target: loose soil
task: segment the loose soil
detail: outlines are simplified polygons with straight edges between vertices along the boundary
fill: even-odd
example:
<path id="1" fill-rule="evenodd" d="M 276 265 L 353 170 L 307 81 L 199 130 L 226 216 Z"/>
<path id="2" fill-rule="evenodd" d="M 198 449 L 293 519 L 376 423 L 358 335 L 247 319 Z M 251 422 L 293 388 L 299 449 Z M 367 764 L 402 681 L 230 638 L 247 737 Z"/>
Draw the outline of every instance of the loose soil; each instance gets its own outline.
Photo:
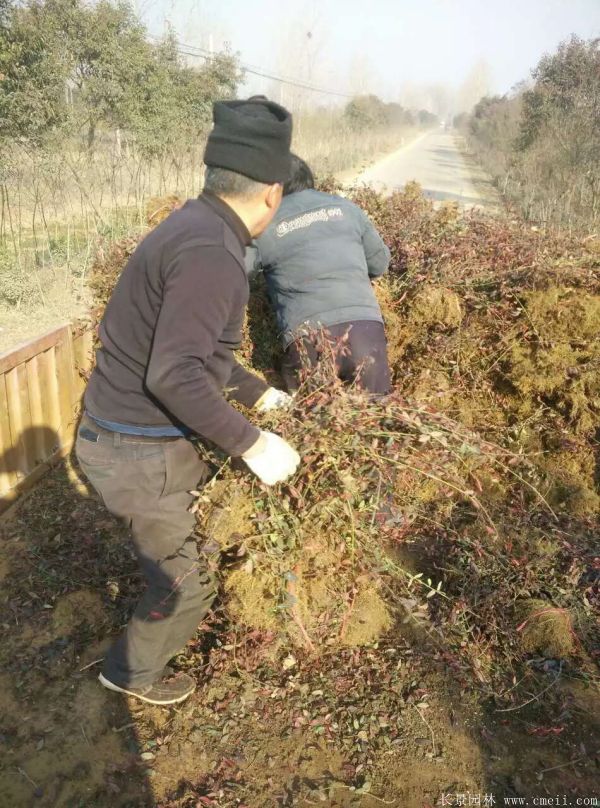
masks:
<path id="1" fill-rule="evenodd" d="M 478 692 L 456 661 L 425 631 L 397 620 L 373 644 L 326 651 L 314 659 L 279 646 L 274 631 L 247 630 L 229 623 L 220 609 L 184 651 L 177 663 L 198 676 L 199 690 L 181 708 L 163 709 L 142 705 L 102 689 L 96 681 L 99 659 L 131 608 L 140 584 L 124 531 L 89 491 L 85 496 L 74 487 L 68 461 L 52 471 L 3 526 L 0 560 L 3 576 L 2 671 L 0 737 L 4 751 L 0 763 L 0 804 L 14 806 L 121 806 L 246 805 L 252 808 L 316 804 L 375 808 L 385 802 L 408 808 L 435 806 L 444 794 L 544 795 L 549 794 L 596 795 L 600 763 L 597 691 L 580 679 L 561 676 L 555 663 L 531 671 L 514 687 L 519 696 L 515 710 L 497 713 L 484 687 Z M 364 630 L 360 617 L 367 602 L 357 607 L 357 630 Z"/>
<path id="2" fill-rule="evenodd" d="M 179 708 L 161 709 L 134 703 L 102 689 L 95 679 L 106 645 L 125 622 L 139 593 L 140 581 L 125 532 L 80 479 L 72 457 L 58 466 L 3 520 L 0 562 L 2 583 L 0 723 L 0 804 L 10 806 L 114 806 L 279 808 L 305 805 L 430 808 L 468 794 L 474 799 L 555 796 L 597 798 L 600 767 L 598 491 L 598 302 L 600 283 L 593 245 L 541 236 L 514 222 L 460 216 L 452 206 L 435 210 L 412 188 L 386 202 L 361 190 L 356 198 L 377 222 L 393 251 L 391 279 L 379 286 L 397 391 L 385 405 L 338 390 L 320 368 L 311 378 L 292 412 L 269 423 L 303 447 L 303 470 L 273 497 L 242 472 L 227 468 L 199 500 L 199 539 L 209 539 L 222 576 L 221 601 L 173 664 L 196 677 L 199 690 Z M 243 360 L 271 378 L 279 357 L 260 284 L 253 292 Z M 95 272 L 96 303 L 101 307 L 135 242 L 126 241 L 100 255 Z M 388 473 L 382 459 L 399 463 L 398 472 Z"/>

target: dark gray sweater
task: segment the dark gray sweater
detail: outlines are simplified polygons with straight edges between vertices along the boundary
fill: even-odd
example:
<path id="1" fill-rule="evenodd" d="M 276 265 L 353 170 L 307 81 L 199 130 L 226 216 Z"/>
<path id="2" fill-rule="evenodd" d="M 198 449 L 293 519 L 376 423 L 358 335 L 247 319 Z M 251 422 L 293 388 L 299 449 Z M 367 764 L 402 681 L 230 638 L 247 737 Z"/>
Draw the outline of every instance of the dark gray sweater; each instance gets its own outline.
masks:
<path id="1" fill-rule="evenodd" d="M 285 196 L 271 225 L 247 252 L 246 267 L 253 272 L 263 270 L 269 295 L 275 310 L 279 331 L 285 347 L 291 343 L 302 325 L 328 326 L 346 322 L 366 320 L 384 322 L 369 279 L 385 274 L 391 253 L 364 211 L 347 199 L 310 189 Z"/>
<path id="2" fill-rule="evenodd" d="M 85 406 L 91 417 L 128 426 L 149 427 L 183 426 L 220 446 L 232 456 L 243 454 L 257 439 L 260 431 L 228 403 L 223 393 L 251 407 L 267 388 L 266 383 L 240 366 L 234 359 L 234 350 L 239 346 L 249 290 L 244 264 L 244 249 L 250 242 L 249 232 L 234 211 L 217 197 L 205 194 L 173 213 L 141 242 L 121 275 L 105 311 L 99 331 L 101 345 L 94 370 L 85 393 Z"/>

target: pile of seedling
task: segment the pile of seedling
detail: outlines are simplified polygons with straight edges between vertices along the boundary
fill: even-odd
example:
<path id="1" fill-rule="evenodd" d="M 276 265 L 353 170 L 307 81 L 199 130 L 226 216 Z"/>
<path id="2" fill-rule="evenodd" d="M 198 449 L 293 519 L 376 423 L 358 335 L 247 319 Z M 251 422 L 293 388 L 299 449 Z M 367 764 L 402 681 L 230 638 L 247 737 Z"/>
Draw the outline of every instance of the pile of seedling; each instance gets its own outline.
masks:
<path id="1" fill-rule="evenodd" d="M 496 535 L 493 518 L 486 508 L 484 481 L 494 481 L 500 473 L 521 480 L 519 469 L 526 464 L 512 453 L 486 441 L 430 407 L 404 399 L 398 391 L 380 400 L 353 389 L 344 389 L 332 372 L 333 353 L 323 342 L 323 360 L 317 371 L 309 374 L 290 411 L 265 420 L 262 425 L 278 432 L 302 452 L 301 467 L 290 483 L 267 489 L 242 471 L 221 468 L 211 485 L 198 494 L 197 509 L 201 534 L 229 556 L 233 550 L 240 561 L 229 574 L 224 585 L 230 596 L 229 607 L 236 621 L 258 629 L 280 630 L 283 641 L 314 651 L 324 646 L 373 644 L 397 617 L 397 606 L 414 611 L 416 619 L 427 620 L 429 604 L 434 597 L 445 597 L 442 581 L 405 569 L 400 562 L 403 541 L 451 520 L 456 507 L 476 513 L 485 535 Z"/>
<path id="2" fill-rule="evenodd" d="M 228 560 L 222 579 L 232 622 L 275 635 L 284 660 L 298 652 L 320 654 L 329 648 L 374 644 L 391 628 L 409 624 L 444 649 L 450 663 L 482 684 L 513 677 L 515 666 L 528 657 L 569 660 L 591 675 L 597 655 L 600 570 L 598 554 L 600 387 L 600 245 L 597 239 L 559 236 L 536 230 L 517 220 L 459 213 L 453 205 L 434 208 L 414 185 L 386 199 L 365 188 L 352 191 L 353 198 L 367 210 L 392 250 L 392 269 L 377 289 L 386 321 L 395 392 L 378 400 L 334 380 L 333 350 L 323 341 L 321 366 L 307 375 L 290 411 L 263 418 L 261 426 L 281 434 L 299 449 L 303 462 L 292 481 L 267 489 L 229 460 L 212 454 L 216 477 L 197 497 L 198 531 L 208 551 Z M 269 309 L 260 280 L 253 290 L 242 359 L 274 381 L 279 350 L 266 313 Z M 117 277 L 130 244 L 114 248 L 95 266 L 94 283 L 106 292 L 108 276 Z"/>

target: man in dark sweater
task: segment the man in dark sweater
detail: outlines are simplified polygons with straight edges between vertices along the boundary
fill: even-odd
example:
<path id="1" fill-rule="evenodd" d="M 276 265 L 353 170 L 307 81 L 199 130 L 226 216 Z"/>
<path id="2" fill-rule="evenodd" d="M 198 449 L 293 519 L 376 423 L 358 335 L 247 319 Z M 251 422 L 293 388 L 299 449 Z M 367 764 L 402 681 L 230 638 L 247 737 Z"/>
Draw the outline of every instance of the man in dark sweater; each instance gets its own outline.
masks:
<path id="1" fill-rule="evenodd" d="M 227 401 L 227 396 L 259 411 L 286 405 L 288 397 L 238 365 L 232 352 L 238 347 L 249 292 L 244 266 L 244 248 L 268 225 L 281 201 L 282 185 L 290 173 L 291 116 L 285 109 L 264 99 L 215 103 L 213 128 L 205 152 L 206 173 L 204 193 L 175 212 L 141 242 L 118 281 L 101 323 L 96 366 L 85 393 L 85 410 L 75 447 L 81 467 L 110 510 L 127 521 L 147 588 L 121 638 L 109 649 L 99 681 L 106 687 L 159 705 L 180 702 L 192 693 L 196 684 L 188 675 L 170 673 L 165 664 L 191 638 L 215 597 L 215 584 L 196 546 L 190 492 L 207 479 L 208 470 L 189 437 L 201 436 L 234 457 L 241 457 L 262 482 L 270 486 L 292 475 L 300 461 L 297 452 L 277 435 L 259 430 Z"/>

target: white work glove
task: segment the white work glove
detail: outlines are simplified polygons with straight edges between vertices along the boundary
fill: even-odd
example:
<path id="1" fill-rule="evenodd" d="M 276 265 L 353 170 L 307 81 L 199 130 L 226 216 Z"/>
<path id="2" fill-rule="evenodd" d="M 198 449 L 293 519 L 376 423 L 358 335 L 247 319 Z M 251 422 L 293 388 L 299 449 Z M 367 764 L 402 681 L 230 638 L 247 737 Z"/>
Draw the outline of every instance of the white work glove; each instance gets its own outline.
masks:
<path id="1" fill-rule="evenodd" d="M 276 434 L 262 430 L 259 439 L 242 457 L 248 466 L 261 481 L 267 485 L 273 485 L 286 479 L 294 473 L 300 462 L 300 456 L 288 443 Z"/>
<path id="2" fill-rule="evenodd" d="M 292 397 L 285 392 L 272 387 L 269 387 L 258 400 L 254 406 L 254 408 L 260 412 L 267 412 L 276 409 L 286 409 L 290 407 L 293 401 Z"/>

